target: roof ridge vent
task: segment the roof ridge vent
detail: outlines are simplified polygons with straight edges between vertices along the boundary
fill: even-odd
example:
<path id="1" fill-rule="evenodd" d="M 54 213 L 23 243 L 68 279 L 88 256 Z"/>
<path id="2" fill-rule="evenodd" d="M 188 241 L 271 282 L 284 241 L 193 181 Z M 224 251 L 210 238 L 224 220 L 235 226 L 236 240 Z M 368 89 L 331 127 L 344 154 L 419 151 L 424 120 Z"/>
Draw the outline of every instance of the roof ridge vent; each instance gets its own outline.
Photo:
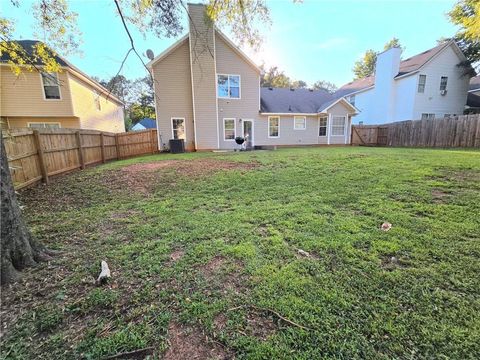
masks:
<path id="1" fill-rule="evenodd" d="M 269 90 L 273 90 L 273 87 L 268 87 Z"/>

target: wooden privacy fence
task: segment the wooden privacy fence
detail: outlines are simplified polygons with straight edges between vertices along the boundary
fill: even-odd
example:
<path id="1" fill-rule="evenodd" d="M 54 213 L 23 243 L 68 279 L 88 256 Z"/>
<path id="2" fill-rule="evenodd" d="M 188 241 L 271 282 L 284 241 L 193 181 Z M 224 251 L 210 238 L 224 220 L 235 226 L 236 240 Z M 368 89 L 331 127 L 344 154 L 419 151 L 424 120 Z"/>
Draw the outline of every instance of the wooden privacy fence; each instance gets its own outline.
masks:
<path id="1" fill-rule="evenodd" d="M 63 129 L 13 129 L 3 133 L 4 141 L 13 180 L 16 190 L 41 181 L 48 183 L 49 177 L 77 169 L 83 169 L 89 165 L 151 153 L 158 152 L 157 130 L 152 129 L 148 130 L 116 134 L 112 133 L 89 130 Z"/>
<path id="2" fill-rule="evenodd" d="M 439 147 L 444 148 L 456 147 L 473 148 L 480 148 L 480 114 L 449 117 L 440 119 L 411 120 L 379 125 L 356 125 L 352 126 L 352 137 L 351 141 L 352 145 L 381 146 Z"/>

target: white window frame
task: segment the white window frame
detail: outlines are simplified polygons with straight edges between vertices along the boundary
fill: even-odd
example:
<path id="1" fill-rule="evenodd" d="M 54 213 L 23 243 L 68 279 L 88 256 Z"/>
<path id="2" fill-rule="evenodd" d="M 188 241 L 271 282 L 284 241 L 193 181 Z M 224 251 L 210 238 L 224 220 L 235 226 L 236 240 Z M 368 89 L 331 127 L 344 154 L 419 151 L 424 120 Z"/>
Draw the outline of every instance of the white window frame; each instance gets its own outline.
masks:
<path id="1" fill-rule="evenodd" d="M 224 137 L 224 141 L 235 141 L 236 136 L 237 138 L 236 131 L 236 119 L 234 118 L 224 118 L 223 121 L 223 127 Z M 226 136 L 226 121 L 233 121 L 233 127 L 234 135 L 233 139 L 227 139 Z"/>
<path id="2" fill-rule="evenodd" d="M 306 130 L 306 116 L 294 116 L 294 124 L 293 129 L 296 130 Z M 302 120 L 303 118 L 303 127 L 299 128 L 296 127 L 296 120 L 301 118 Z"/>
<path id="3" fill-rule="evenodd" d="M 184 117 L 171 117 L 171 123 L 170 121 L 172 133 L 172 139 L 175 139 L 174 133 L 173 120 L 183 120 L 184 127 L 184 131 L 185 139 L 182 139 L 186 142 L 187 137 L 186 126 L 186 122 Z"/>
<path id="4" fill-rule="evenodd" d="M 445 91 L 447 90 L 448 80 L 448 76 L 441 76 L 440 81 L 440 85 L 439 90 L 442 91 L 444 90 Z M 442 87 L 442 80 L 445 79 L 445 85 L 443 89 Z"/>
<path id="5" fill-rule="evenodd" d="M 41 87 L 42 92 L 44 101 L 60 101 L 62 100 L 62 96 L 61 87 L 59 81 L 58 73 L 55 72 L 51 73 L 39 71 L 39 72 Z M 42 74 L 43 73 L 52 75 L 53 74 L 54 74 L 56 78 L 58 90 L 59 92 L 59 97 L 58 99 L 52 98 L 50 99 L 46 97 L 45 91 L 45 87 L 44 80 Z"/>
<path id="6" fill-rule="evenodd" d="M 54 125 L 58 125 L 59 128 L 61 128 L 61 123 L 59 122 L 27 122 L 27 127 L 31 128 L 31 124 L 40 124 L 47 125 L 45 124 Z M 47 129 L 48 128 L 44 126 L 44 128 L 45 128 Z"/>
<path id="7" fill-rule="evenodd" d="M 428 76 L 424 74 L 420 74 L 418 78 L 417 91 L 417 93 L 425 93 L 427 77 Z M 424 81 L 422 84 L 421 80 L 423 77 Z M 422 91 L 420 91 L 420 86 L 422 86 Z"/>
<path id="8" fill-rule="evenodd" d="M 321 116 L 320 115 L 319 120 L 318 137 L 322 137 L 323 138 L 328 136 L 328 116 Z M 325 135 L 320 135 L 320 129 L 321 127 L 325 127 Z M 321 125 L 322 119 L 325 119 L 325 126 L 323 126 Z"/>
<path id="9" fill-rule="evenodd" d="M 100 93 L 96 90 L 94 88 L 93 92 L 94 104 L 95 108 L 97 111 L 101 111 L 102 109 L 101 103 L 100 100 Z"/>
<path id="10" fill-rule="evenodd" d="M 225 99 L 240 100 L 241 98 L 241 75 L 237 74 L 229 74 L 217 73 L 216 78 L 216 92 L 217 98 L 221 99 Z M 220 76 L 225 76 L 229 79 L 227 80 L 228 82 L 227 91 L 229 95 L 224 97 L 225 96 L 219 96 L 218 93 L 218 77 Z M 231 97 L 230 94 L 230 76 L 235 76 L 239 78 L 239 97 Z"/>
<path id="11" fill-rule="evenodd" d="M 345 128 L 347 127 L 346 123 L 347 117 L 342 115 L 332 115 L 331 128 L 331 132 L 330 136 L 341 137 L 339 136 L 344 137 L 346 133 L 347 129 Z M 339 127 L 339 126 L 334 125 L 336 117 L 337 119 L 342 117 L 343 121 L 343 133 L 341 134 L 334 134 L 333 128 L 334 129 L 335 127 Z"/>
<path id="12" fill-rule="evenodd" d="M 275 139 L 280 138 L 280 116 L 269 116 L 268 119 L 268 124 L 267 132 L 268 138 L 272 138 Z M 271 136 L 270 133 L 270 123 L 272 118 L 274 118 L 278 119 L 278 123 L 277 127 L 278 135 L 276 136 Z"/>

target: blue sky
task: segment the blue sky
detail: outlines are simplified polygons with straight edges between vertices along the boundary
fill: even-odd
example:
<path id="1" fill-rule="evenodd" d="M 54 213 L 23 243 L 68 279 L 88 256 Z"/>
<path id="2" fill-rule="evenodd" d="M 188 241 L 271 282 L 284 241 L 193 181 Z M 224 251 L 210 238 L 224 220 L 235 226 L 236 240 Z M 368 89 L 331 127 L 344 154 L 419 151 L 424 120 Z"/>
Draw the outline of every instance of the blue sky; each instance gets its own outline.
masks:
<path id="1" fill-rule="evenodd" d="M 455 0 L 433 0 L 427 1 L 415 0 L 372 0 L 368 1 L 352 0 L 306 0 L 298 5 L 288 0 L 266 0 L 271 10 L 272 25 L 268 28 L 262 28 L 264 42 L 261 50 L 257 53 L 244 49 L 258 64 L 263 61 L 268 65 L 278 65 L 286 74 L 295 79 L 301 79 L 311 84 L 317 80 L 328 80 L 339 86 L 350 81 L 353 75 L 351 70 L 354 62 L 368 49 L 382 50 L 384 43 L 393 37 L 398 37 L 405 48 L 404 58 L 416 54 L 436 45 L 436 40 L 441 37 L 451 37 L 457 29 L 449 23 L 445 14 L 452 8 Z M 108 79 L 116 73 L 125 54 L 129 48 L 128 38 L 115 11 L 114 1 L 106 0 L 70 1 L 72 10 L 78 12 L 79 26 L 83 34 L 82 56 L 68 56 L 71 62 L 90 75 Z M 34 21 L 31 15 L 29 1 L 22 1 L 22 6 L 18 9 L 11 6 L 9 1 L 0 0 L 2 15 L 16 20 L 16 36 L 21 39 L 42 38 L 35 35 L 33 28 Z M 130 25 L 137 49 L 143 52 L 150 47 L 156 55 L 173 43 L 176 39 L 159 39 L 149 33 L 145 38 Z M 122 73 L 129 78 L 145 76 L 145 70 L 137 58 L 131 56 Z"/>

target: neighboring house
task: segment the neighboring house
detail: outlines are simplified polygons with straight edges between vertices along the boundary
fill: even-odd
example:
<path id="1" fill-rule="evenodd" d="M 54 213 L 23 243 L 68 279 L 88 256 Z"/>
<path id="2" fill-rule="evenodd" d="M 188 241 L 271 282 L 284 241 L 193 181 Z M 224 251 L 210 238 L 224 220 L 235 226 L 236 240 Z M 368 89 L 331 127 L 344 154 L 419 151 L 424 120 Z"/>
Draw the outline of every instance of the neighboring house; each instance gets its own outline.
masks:
<path id="1" fill-rule="evenodd" d="M 472 114 L 476 114 L 480 113 L 480 76 L 475 76 L 477 77 L 472 77 L 470 80 L 470 84 L 468 94 L 466 108 L 465 113 Z"/>
<path id="2" fill-rule="evenodd" d="M 141 120 L 133 126 L 131 130 L 136 131 L 150 129 L 156 129 L 156 123 L 155 119 L 148 118 L 144 118 Z"/>
<path id="3" fill-rule="evenodd" d="M 343 86 L 334 94 L 338 97 L 344 97 L 357 107 L 360 112 L 355 118 L 355 123 L 372 124 L 378 124 L 406 120 L 440 118 L 447 116 L 463 114 L 467 98 L 467 92 L 469 84 L 469 77 L 463 75 L 463 69 L 457 66 L 465 57 L 454 40 L 440 45 L 407 59 L 401 61 L 401 48 L 393 48 L 380 53 L 377 58 L 375 75 L 351 82 Z"/>
<path id="4" fill-rule="evenodd" d="M 4 126 L 11 128 L 25 127 L 46 128 L 64 128 L 91 129 L 118 133 L 125 131 L 123 107 L 122 102 L 101 85 L 59 56 L 54 56 L 61 67 L 62 71 L 58 73 L 47 73 L 35 71 L 23 71 L 18 77 L 13 73 L 7 63 L 9 55 L 3 51 L 0 63 L 1 78 L 0 95 L 1 95 L 0 114 Z M 17 42 L 31 55 L 32 48 L 38 41 L 23 40 Z M 39 63 L 35 65 L 41 70 L 43 66 Z"/>
<path id="5" fill-rule="evenodd" d="M 186 150 L 199 150 L 232 149 L 236 148 L 235 137 L 246 137 L 246 148 L 264 146 L 288 146 L 330 144 L 350 144 L 351 117 L 357 113 L 355 107 L 342 98 L 336 99 L 325 91 L 319 91 L 260 88 L 260 68 L 251 60 L 208 20 L 204 6 L 199 4 L 189 4 L 190 32 L 147 64 L 154 78 L 156 114 L 160 149 L 168 146 L 169 139 L 185 139 Z"/>

